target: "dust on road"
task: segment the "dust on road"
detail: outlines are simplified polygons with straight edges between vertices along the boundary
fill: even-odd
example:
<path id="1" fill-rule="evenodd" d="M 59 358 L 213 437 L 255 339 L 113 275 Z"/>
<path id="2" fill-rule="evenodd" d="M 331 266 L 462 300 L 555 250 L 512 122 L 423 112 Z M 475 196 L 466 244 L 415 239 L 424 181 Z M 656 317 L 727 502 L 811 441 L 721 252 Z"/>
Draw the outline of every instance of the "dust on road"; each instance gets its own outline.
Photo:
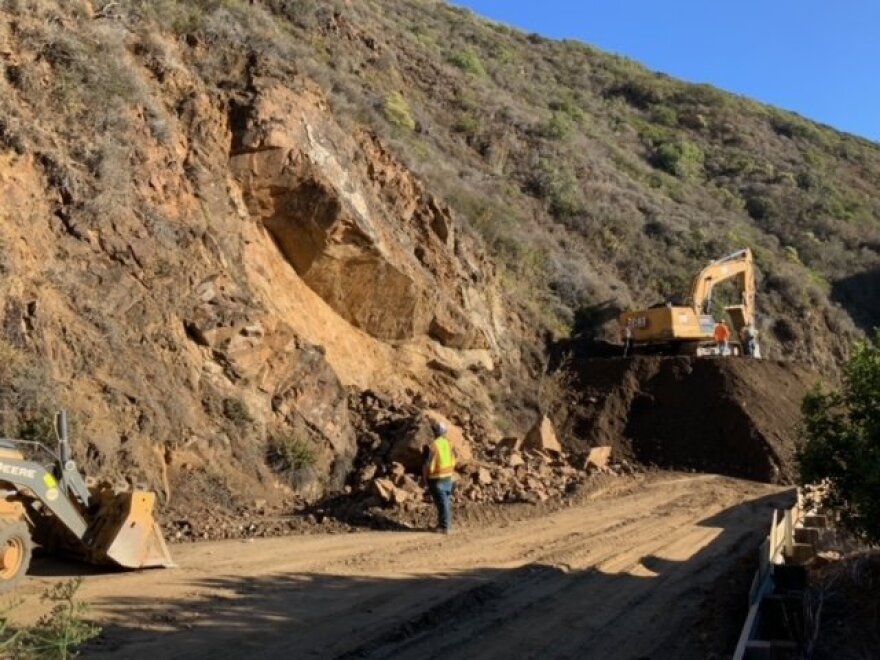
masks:
<path id="1" fill-rule="evenodd" d="M 715 476 L 677 476 L 642 484 L 627 494 L 590 500 L 542 517 L 507 521 L 502 517 L 448 537 L 424 532 L 377 532 L 276 538 L 249 542 L 231 541 L 174 546 L 178 569 L 87 576 L 80 593 L 105 629 L 105 638 L 86 657 L 153 658 L 353 658 L 510 657 L 523 658 L 645 658 L 660 649 L 676 649 L 715 599 L 714 588 L 735 562 L 754 554 L 772 507 L 781 507 L 790 495 L 776 487 Z M 25 618 L 39 615 L 38 594 L 57 577 L 35 577 L 23 587 L 18 615 Z"/>

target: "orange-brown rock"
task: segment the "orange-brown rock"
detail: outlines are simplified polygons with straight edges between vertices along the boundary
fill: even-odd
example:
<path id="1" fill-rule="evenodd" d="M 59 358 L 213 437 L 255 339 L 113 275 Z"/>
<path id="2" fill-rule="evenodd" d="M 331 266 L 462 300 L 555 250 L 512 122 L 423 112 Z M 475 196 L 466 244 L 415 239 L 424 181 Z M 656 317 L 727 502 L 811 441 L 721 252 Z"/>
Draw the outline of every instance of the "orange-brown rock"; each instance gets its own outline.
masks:
<path id="1" fill-rule="evenodd" d="M 434 437 L 431 427 L 431 420 L 441 420 L 447 427 L 447 437 L 456 454 L 458 464 L 463 466 L 470 462 L 473 456 L 470 444 L 465 438 L 460 428 L 436 411 L 428 411 L 422 416 L 413 420 L 407 432 L 395 441 L 388 455 L 388 460 L 400 463 L 410 472 L 416 474 L 421 474 L 423 458 L 422 450 L 431 443 Z"/>
<path id="2" fill-rule="evenodd" d="M 586 459 L 585 465 L 585 469 L 590 470 L 592 469 L 602 471 L 607 470 L 608 468 L 612 452 L 612 448 L 609 446 L 600 446 L 591 448 Z"/>
<path id="3" fill-rule="evenodd" d="M 545 452 L 562 453 L 562 447 L 557 439 L 553 425 L 549 418 L 544 416 L 526 435 L 523 445 L 524 449 L 530 449 Z"/>

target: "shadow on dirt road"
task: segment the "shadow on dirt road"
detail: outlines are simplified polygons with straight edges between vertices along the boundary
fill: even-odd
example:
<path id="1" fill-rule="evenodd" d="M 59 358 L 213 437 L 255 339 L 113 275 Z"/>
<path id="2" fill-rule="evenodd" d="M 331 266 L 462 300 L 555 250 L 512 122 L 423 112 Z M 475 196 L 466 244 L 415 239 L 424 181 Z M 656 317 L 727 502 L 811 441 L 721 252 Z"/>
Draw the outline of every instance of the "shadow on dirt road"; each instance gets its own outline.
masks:
<path id="1" fill-rule="evenodd" d="M 405 563 L 399 576 L 369 575 L 371 559 L 355 554 L 342 565 L 358 573 L 282 572 L 256 577 L 206 577 L 187 581 L 191 589 L 183 599 L 159 600 L 134 593 L 95 604 L 111 615 L 102 642 L 87 651 L 87 657 L 164 658 L 418 658 L 443 657 L 590 658 L 705 658 L 730 656 L 746 611 L 749 582 L 771 510 L 789 505 L 792 495 L 784 492 L 754 499 L 670 530 L 657 525 L 657 532 L 639 536 L 637 526 L 608 529 L 617 548 L 608 554 L 601 539 L 571 533 L 548 542 L 543 560 L 509 568 L 481 567 L 407 576 Z M 474 530 L 412 551 L 435 553 L 438 563 L 450 547 L 480 542 L 480 531 Z M 679 497 L 653 512 L 652 520 L 675 520 L 681 509 L 695 504 Z M 297 553 L 297 538 L 290 538 L 290 553 Z M 394 565 L 393 550 L 382 560 Z"/>

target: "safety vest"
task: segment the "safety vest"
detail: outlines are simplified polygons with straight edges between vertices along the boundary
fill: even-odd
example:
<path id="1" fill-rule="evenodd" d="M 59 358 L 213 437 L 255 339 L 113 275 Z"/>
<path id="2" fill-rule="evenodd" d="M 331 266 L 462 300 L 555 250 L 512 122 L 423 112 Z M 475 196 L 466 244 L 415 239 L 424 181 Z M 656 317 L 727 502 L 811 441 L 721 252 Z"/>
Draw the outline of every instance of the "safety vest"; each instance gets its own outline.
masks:
<path id="1" fill-rule="evenodd" d="M 440 436 L 434 440 L 432 447 L 432 460 L 428 472 L 428 479 L 438 479 L 450 477 L 454 474 L 455 468 L 455 458 L 448 440 L 445 436 Z"/>
<path id="2" fill-rule="evenodd" d="M 730 338 L 730 332 L 727 326 L 722 324 L 718 324 L 715 328 L 714 333 L 714 340 L 719 343 L 728 341 Z"/>

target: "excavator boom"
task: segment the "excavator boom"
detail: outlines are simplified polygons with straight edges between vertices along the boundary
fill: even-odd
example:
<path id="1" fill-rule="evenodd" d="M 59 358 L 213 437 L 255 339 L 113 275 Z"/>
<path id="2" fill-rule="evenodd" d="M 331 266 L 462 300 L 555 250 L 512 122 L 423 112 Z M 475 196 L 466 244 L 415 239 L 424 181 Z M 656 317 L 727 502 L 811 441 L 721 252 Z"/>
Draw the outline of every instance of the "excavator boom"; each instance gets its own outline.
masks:
<path id="1" fill-rule="evenodd" d="M 744 325 L 754 322 L 755 280 L 752 252 L 747 248 L 713 262 L 701 271 L 692 284 L 690 299 L 693 303 L 694 309 L 700 313 L 711 314 L 711 298 L 713 289 L 717 284 L 735 277 L 741 277 L 741 304 L 725 308 L 729 313 L 732 308 L 738 310 L 738 314 L 731 314 L 737 333 Z M 741 321 L 737 328 L 737 320 Z"/>

